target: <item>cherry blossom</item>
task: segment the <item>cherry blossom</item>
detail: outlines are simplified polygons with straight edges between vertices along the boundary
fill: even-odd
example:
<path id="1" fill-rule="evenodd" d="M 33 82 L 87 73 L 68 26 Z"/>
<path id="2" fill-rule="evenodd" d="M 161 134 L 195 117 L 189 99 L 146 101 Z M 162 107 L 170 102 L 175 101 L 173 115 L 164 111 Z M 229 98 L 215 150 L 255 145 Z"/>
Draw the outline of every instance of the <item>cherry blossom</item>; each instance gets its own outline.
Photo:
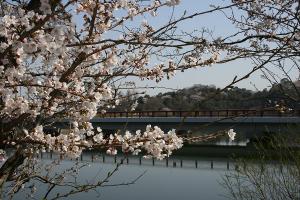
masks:
<path id="1" fill-rule="evenodd" d="M 228 134 L 230 141 L 233 141 L 235 139 L 236 133 L 236 131 L 235 133 L 233 129 L 230 129 L 227 134 Z"/>

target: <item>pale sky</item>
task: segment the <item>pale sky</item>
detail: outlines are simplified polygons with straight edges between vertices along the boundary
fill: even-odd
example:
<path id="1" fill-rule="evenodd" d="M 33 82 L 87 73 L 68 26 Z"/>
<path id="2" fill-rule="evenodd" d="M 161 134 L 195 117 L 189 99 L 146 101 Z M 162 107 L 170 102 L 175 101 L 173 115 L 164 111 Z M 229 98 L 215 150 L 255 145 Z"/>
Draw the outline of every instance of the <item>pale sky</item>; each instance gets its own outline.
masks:
<path id="1" fill-rule="evenodd" d="M 223 87 L 230 83 L 231 81 L 236 75 L 241 76 L 247 73 L 251 70 L 251 63 L 245 60 L 221 65 L 214 65 L 210 67 L 206 67 L 188 70 L 182 73 L 178 71 L 174 78 L 167 80 L 166 78 L 157 84 L 153 81 L 145 81 L 141 82 L 136 79 L 132 79 L 138 82 L 138 86 L 158 86 L 177 89 L 193 86 L 195 84 L 201 84 L 208 85 L 213 84 L 219 87 Z M 192 31 L 195 29 L 200 29 L 204 27 L 207 27 L 215 32 L 216 36 L 223 36 L 233 32 L 235 27 L 226 19 L 222 13 L 216 13 L 204 15 L 184 22 L 180 24 L 179 29 L 186 31 Z M 180 17 L 186 9 L 187 15 L 211 9 L 208 5 L 213 4 L 224 4 L 224 1 L 200 0 L 182 0 L 180 4 L 175 7 L 175 14 Z M 259 90 L 267 87 L 268 83 L 264 80 L 260 78 L 260 73 L 255 73 L 248 79 L 236 85 L 237 86 L 254 90 L 256 89 L 250 82 L 254 83 Z M 171 8 L 167 8 L 158 12 L 158 16 L 154 18 L 147 18 L 149 24 L 154 25 L 162 24 L 168 20 L 172 10 Z M 161 89 L 150 89 L 146 92 L 151 95 L 166 91 Z"/>
<path id="2" fill-rule="evenodd" d="M 213 84 L 219 87 L 224 87 L 230 83 L 236 75 L 240 77 L 251 71 L 253 65 L 250 60 L 239 60 L 231 63 L 216 65 L 209 67 L 188 70 L 182 73 L 178 72 L 175 77 L 169 80 L 163 80 L 157 84 L 153 81 L 145 81 L 141 82 L 135 79 L 138 83 L 139 86 L 158 86 L 179 89 L 192 86 L 195 84 L 199 84 L 208 85 Z M 191 31 L 195 29 L 200 29 L 203 27 L 207 27 L 215 32 L 216 36 L 223 36 L 228 34 L 234 32 L 235 28 L 224 16 L 221 12 L 215 12 L 215 13 L 188 20 L 181 24 L 180 24 L 179 28 L 186 31 Z M 209 4 L 216 4 L 221 5 L 229 2 L 230 1 L 212 0 L 182 0 L 180 4 L 175 7 L 175 12 L 179 17 L 186 9 L 187 15 L 192 13 L 204 11 L 210 9 Z M 261 78 L 262 73 L 259 71 L 249 76 L 251 77 L 235 85 L 236 86 L 253 90 L 257 89 L 261 90 L 270 86 L 269 82 Z M 148 20 L 151 25 L 157 23 L 162 23 L 166 20 L 168 20 L 172 10 L 171 8 L 159 12 L 157 18 Z M 160 89 L 150 89 L 146 92 L 151 95 L 167 91 Z M 297 73 L 294 73 L 296 78 Z"/>

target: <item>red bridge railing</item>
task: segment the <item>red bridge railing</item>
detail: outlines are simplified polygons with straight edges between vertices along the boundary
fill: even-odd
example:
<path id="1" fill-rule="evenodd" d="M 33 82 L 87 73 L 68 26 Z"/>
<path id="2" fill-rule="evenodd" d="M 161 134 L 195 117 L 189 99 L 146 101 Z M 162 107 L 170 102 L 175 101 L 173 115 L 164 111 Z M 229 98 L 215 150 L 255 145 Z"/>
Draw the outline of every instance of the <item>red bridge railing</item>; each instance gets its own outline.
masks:
<path id="1" fill-rule="evenodd" d="M 270 117 L 274 116 L 279 117 L 300 117 L 300 110 L 294 110 L 285 112 L 281 112 L 277 110 L 254 110 L 236 109 L 231 109 L 229 110 L 208 110 L 186 111 L 137 111 L 125 112 L 127 111 L 120 112 L 118 111 L 108 112 L 104 114 L 99 114 L 98 117 L 110 118 L 123 117 L 244 117 L 255 117 Z"/>

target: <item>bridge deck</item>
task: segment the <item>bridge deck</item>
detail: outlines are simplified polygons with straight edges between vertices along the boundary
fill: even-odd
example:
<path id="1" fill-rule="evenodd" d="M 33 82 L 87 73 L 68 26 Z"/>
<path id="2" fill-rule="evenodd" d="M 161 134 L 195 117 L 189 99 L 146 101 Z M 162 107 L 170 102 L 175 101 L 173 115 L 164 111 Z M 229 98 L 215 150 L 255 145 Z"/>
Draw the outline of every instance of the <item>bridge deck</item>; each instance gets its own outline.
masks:
<path id="1" fill-rule="evenodd" d="M 300 117 L 278 117 L 274 116 L 272 117 L 234 117 L 230 118 L 218 117 L 120 117 L 110 118 L 108 117 L 104 118 L 100 118 L 98 117 L 91 120 L 92 123 L 210 123 L 214 122 L 219 123 L 275 123 L 273 124 L 280 123 L 300 123 Z"/>
<path id="2" fill-rule="evenodd" d="M 208 110 L 186 111 L 144 111 L 118 112 L 120 111 L 114 112 L 108 112 L 104 114 L 100 114 L 96 117 L 106 118 L 131 117 L 137 118 L 138 117 L 300 117 L 300 110 L 292 110 L 283 112 L 278 110 L 270 110 L 265 109 L 263 110 L 259 110 L 247 109 L 249 110 L 241 109 L 233 109 L 227 110 L 229 109 L 225 110 Z"/>
<path id="3" fill-rule="evenodd" d="M 282 132 L 284 133 L 291 132 L 299 133 L 300 115 L 299 110 L 283 113 L 272 110 L 218 110 L 216 111 L 155 111 L 133 112 L 110 112 L 97 116 L 90 121 L 96 127 L 100 127 L 108 133 L 113 133 L 117 130 L 130 130 L 128 131 L 144 130 L 148 124 L 159 126 L 162 130 L 167 131 L 173 128 L 183 133 L 190 132 L 196 135 L 213 133 L 222 130 L 229 130 L 231 127 L 243 137 L 251 138 L 266 132 Z M 68 119 L 63 119 L 54 124 L 55 127 L 61 129 L 67 129 L 70 125 Z"/>
<path id="4" fill-rule="evenodd" d="M 280 124 L 300 124 L 300 110 L 295 110 L 283 113 L 276 110 L 215 110 L 213 111 L 144 111 L 140 112 L 136 111 L 132 112 L 109 112 L 97 116 L 90 121 L 94 124 L 93 125 L 108 129 L 118 129 L 125 126 L 132 126 L 132 128 L 141 128 L 148 124 L 163 126 L 168 127 L 173 127 L 178 124 L 183 125 L 187 128 L 189 126 L 198 126 L 202 124 L 213 124 L 219 126 L 230 126 L 234 124 L 236 125 L 249 126 L 247 129 L 252 125 L 264 127 L 265 125 L 280 126 Z M 55 122 L 55 126 L 61 128 L 68 127 L 70 120 L 66 119 Z"/>

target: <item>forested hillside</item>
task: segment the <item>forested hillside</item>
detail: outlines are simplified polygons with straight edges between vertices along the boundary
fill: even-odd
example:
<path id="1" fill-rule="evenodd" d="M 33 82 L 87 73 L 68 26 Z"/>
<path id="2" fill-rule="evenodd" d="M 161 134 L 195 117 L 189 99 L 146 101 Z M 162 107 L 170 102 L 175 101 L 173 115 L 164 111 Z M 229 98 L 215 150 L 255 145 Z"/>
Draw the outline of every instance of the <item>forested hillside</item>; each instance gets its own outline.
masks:
<path id="1" fill-rule="evenodd" d="M 124 96 L 124 99 L 114 110 L 122 111 L 131 110 L 136 101 L 138 103 L 135 110 L 139 111 L 148 110 L 198 110 L 207 109 L 211 110 L 218 109 L 255 109 L 272 108 L 279 104 L 287 106 L 290 108 L 299 108 L 299 82 L 294 83 L 284 79 L 280 82 L 269 89 L 265 89 L 261 91 L 254 91 L 242 88 L 235 87 L 221 91 L 221 89 L 211 85 L 195 85 L 192 87 L 170 92 L 160 93 L 155 96 L 143 95 L 145 96 L 130 95 L 128 94 Z"/>

